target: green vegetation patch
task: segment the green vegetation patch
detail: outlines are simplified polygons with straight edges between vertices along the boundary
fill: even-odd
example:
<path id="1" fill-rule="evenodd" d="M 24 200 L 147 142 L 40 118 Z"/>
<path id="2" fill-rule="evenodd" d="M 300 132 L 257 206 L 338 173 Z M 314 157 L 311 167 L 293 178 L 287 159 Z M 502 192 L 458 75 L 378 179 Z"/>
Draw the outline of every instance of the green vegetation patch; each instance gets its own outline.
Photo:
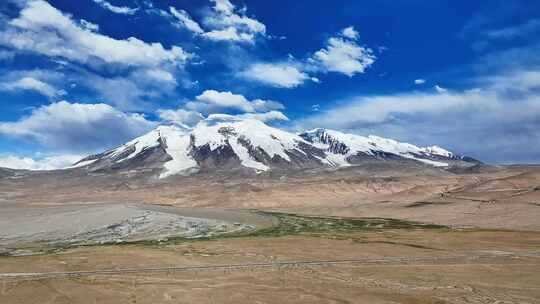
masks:
<path id="1" fill-rule="evenodd" d="M 293 214 L 266 212 L 258 212 L 261 214 L 272 217 L 278 222 L 272 227 L 260 229 L 250 233 L 249 236 L 280 236 L 311 233 L 334 233 L 353 232 L 388 229 L 442 229 L 448 227 L 439 225 L 429 224 L 393 219 L 379 218 L 347 218 L 302 216 Z"/>

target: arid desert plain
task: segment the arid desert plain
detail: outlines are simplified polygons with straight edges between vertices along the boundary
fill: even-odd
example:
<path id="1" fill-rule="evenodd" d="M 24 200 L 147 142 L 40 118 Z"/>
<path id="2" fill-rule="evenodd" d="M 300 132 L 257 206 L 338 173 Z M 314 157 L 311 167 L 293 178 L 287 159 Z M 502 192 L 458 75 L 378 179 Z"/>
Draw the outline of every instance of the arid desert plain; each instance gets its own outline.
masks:
<path id="1" fill-rule="evenodd" d="M 0 220 L 0 303 L 540 303 L 540 166 L 478 166 L 457 172 L 428 167 L 413 170 L 380 164 L 372 167 L 297 172 L 291 175 L 276 173 L 234 177 L 217 174 L 151 182 L 138 175 L 94 175 L 79 171 L 34 172 L 6 170 L 0 182 L 1 205 Z"/>

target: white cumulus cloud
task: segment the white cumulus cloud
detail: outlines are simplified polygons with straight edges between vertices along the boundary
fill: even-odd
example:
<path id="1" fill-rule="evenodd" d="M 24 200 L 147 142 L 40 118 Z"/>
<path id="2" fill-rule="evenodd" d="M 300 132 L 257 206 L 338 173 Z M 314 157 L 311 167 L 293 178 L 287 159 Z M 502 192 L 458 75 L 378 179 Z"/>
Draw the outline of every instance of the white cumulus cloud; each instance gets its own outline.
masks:
<path id="1" fill-rule="evenodd" d="M 290 119 L 289 118 L 279 111 L 268 111 L 270 112 L 260 113 L 249 113 L 238 115 L 241 116 L 239 117 L 259 120 L 264 122 L 278 120 L 287 121 Z"/>
<path id="2" fill-rule="evenodd" d="M 99 25 L 93 23 L 83 19 L 81 19 L 80 22 L 80 24 L 82 28 L 87 30 L 96 32 L 99 31 Z"/>
<path id="3" fill-rule="evenodd" d="M 71 166 L 75 163 L 83 158 L 83 156 L 76 154 L 66 154 L 64 155 L 59 155 L 36 158 L 15 156 L 15 155 L 0 156 L 0 167 L 7 168 L 15 169 L 32 170 L 48 170 L 63 169 Z"/>
<path id="4" fill-rule="evenodd" d="M 207 120 L 222 121 L 234 121 L 246 119 L 252 119 L 261 121 L 265 122 L 277 120 L 286 121 L 290 120 L 282 112 L 276 111 L 271 111 L 264 113 L 247 113 L 235 115 L 223 114 L 210 114 L 207 118 Z"/>
<path id="5" fill-rule="evenodd" d="M 304 72 L 301 71 L 296 67 L 285 62 L 283 63 L 257 63 L 252 65 L 246 70 L 240 73 L 244 78 L 264 84 L 271 86 L 285 88 L 293 88 L 302 84 L 307 80 L 317 81 Z"/>
<path id="6" fill-rule="evenodd" d="M 214 4 L 214 9 L 219 12 L 226 14 L 232 14 L 233 11 L 235 7 L 234 6 L 229 0 L 211 0 Z"/>
<path id="7" fill-rule="evenodd" d="M 436 144 L 488 162 L 525 162 L 537 159 L 537 154 L 540 149 L 540 90 L 540 71 L 520 71 L 504 75 L 476 80 L 485 84 L 480 88 L 461 91 L 447 91 L 428 93 L 412 92 L 394 95 L 360 96 L 341 103 L 326 111 L 320 111 L 298 122 L 303 128 L 322 127 L 339 129 L 364 134 L 370 133 L 424 145 Z"/>
<path id="8" fill-rule="evenodd" d="M 70 103 L 65 100 L 47 105 L 42 106 L 32 111 L 30 115 L 21 118 L 14 122 L 0 122 L 0 135 L 19 138 L 25 138 L 36 141 L 47 148 L 60 151 L 92 151 L 98 149 L 109 148 L 138 136 L 152 129 L 157 123 L 148 120 L 140 114 L 122 112 L 106 104 L 92 104 Z"/>
<path id="9" fill-rule="evenodd" d="M 216 113 L 221 111 L 232 110 L 249 113 L 260 111 L 259 112 L 279 109 L 283 107 L 283 106 L 280 102 L 258 99 L 251 101 L 242 95 L 233 93 L 229 91 L 221 92 L 214 90 L 205 90 L 203 93 L 196 97 L 194 101 L 188 102 L 185 106 L 187 109 L 204 113 Z"/>
<path id="10" fill-rule="evenodd" d="M 332 37 L 327 40 L 324 48 L 314 53 L 308 61 L 314 66 L 313 68 L 322 72 L 335 72 L 344 74 L 351 77 L 359 73 L 364 73 L 366 69 L 374 63 L 376 58 L 371 49 L 359 45 L 357 41 L 358 34 L 353 27 L 348 27 L 341 31 L 337 37 Z"/>
<path id="11" fill-rule="evenodd" d="M 37 92 L 47 97 L 52 98 L 61 96 L 66 95 L 66 91 L 57 89 L 51 85 L 39 80 L 32 77 L 24 77 L 15 81 L 7 82 L 0 84 L 0 90 L 14 91 L 23 90 L 29 90 Z"/>
<path id="12" fill-rule="evenodd" d="M 251 104 L 255 112 L 262 112 L 274 110 L 281 110 L 285 108 L 283 104 L 277 101 L 271 100 L 256 99 L 251 101 Z"/>
<path id="13" fill-rule="evenodd" d="M 447 93 L 448 91 L 447 89 L 442 87 L 438 85 L 434 85 L 436 86 L 434 87 L 437 92 L 442 94 L 443 93 Z"/>
<path id="14" fill-rule="evenodd" d="M 354 41 L 344 39 L 340 37 L 333 37 L 327 40 L 326 47 L 316 52 L 311 59 L 317 65 L 325 72 L 336 72 L 344 74 L 351 77 L 358 73 L 364 73 L 366 68 L 370 66 L 375 62 L 376 58 L 372 53 L 371 49 L 360 46 Z"/>
<path id="15" fill-rule="evenodd" d="M 210 29 L 210 30 L 201 35 L 207 39 L 220 41 L 218 40 L 254 43 L 256 37 L 259 36 L 266 37 L 266 26 L 261 22 L 253 18 L 246 16 L 245 9 L 238 10 L 235 5 L 228 0 L 211 0 L 214 4 L 213 11 L 205 17 L 204 22 Z"/>
<path id="16" fill-rule="evenodd" d="M 164 121 L 169 122 L 184 124 L 190 126 L 195 124 L 204 119 L 201 113 L 194 111 L 190 111 L 182 109 L 170 110 L 172 109 L 161 109 L 157 111 L 160 119 Z"/>
<path id="17" fill-rule="evenodd" d="M 146 76 L 149 77 L 154 80 L 161 82 L 176 84 L 176 80 L 174 76 L 169 72 L 164 70 L 158 69 L 149 69 L 144 72 L 146 72 Z"/>
<path id="18" fill-rule="evenodd" d="M 119 14 L 131 15 L 135 14 L 138 10 L 138 8 L 132 8 L 125 6 L 116 6 L 107 1 L 103 0 L 93 0 L 95 3 L 108 10 L 114 13 Z"/>
<path id="19" fill-rule="evenodd" d="M 155 13 L 168 19 L 172 25 L 178 28 L 184 28 L 203 38 L 214 41 L 222 41 L 237 42 L 253 44 L 257 37 L 266 37 L 266 26 L 256 19 L 246 16 L 247 6 L 239 9 L 228 0 L 210 0 L 214 4 L 212 8 L 205 11 L 201 24 L 194 20 L 187 11 L 177 9 L 171 6 L 168 11 L 153 8 L 148 11 Z"/>
<path id="20" fill-rule="evenodd" d="M 134 66 L 155 66 L 164 63 L 169 63 L 181 66 L 191 55 L 178 46 L 173 46 L 169 49 L 165 49 L 160 43 L 148 43 L 133 37 L 122 40 L 115 39 L 92 31 L 80 25 L 69 16 L 64 14 L 43 0 L 31 0 L 26 3 L 19 16 L 9 22 L 9 27 L 4 31 L 0 32 L 0 44 L 20 50 L 29 51 L 53 57 L 59 57 L 83 63 L 90 63 L 97 59 L 107 63 L 113 63 Z"/>
<path id="21" fill-rule="evenodd" d="M 179 27 L 184 27 L 190 31 L 196 33 L 196 34 L 200 34 L 204 33 L 204 31 L 197 22 L 193 20 L 189 14 L 184 10 L 178 10 L 171 6 L 169 9 L 172 16 L 179 22 L 177 23 Z"/>
<path id="22" fill-rule="evenodd" d="M 321 83 L 320 79 L 312 75 L 319 73 L 337 72 L 351 77 L 358 73 L 362 73 L 376 61 L 376 57 L 371 49 L 358 44 L 359 33 L 355 30 L 353 26 L 349 26 L 327 40 L 325 47 L 314 53 L 306 59 L 302 60 L 295 59 L 291 54 L 287 61 L 269 62 L 262 62 L 254 63 L 238 73 L 239 77 L 270 86 L 284 88 L 294 88 L 304 83 L 308 80 L 312 81 L 316 83 Z"/>
<path id="23" fill-rule="evenodd" d="M 358 39 L 359 35 L 359 33 L 355 30 L 353 26 L 346 27 L 348 28 L 343 29 L 341 33 L 344 37 L 352 39 Z"/>
<path id="24" fill-rule="evenodd" d="M 214 30 L 204 33 L 203 36 L 211 40 L 218 41 L 230 41 L 249 42 L 253 42 L 255 36 L 251 33 L 246 33 L 240 32 L 234 27 L 226 27 L 228 28 L 218 30 Z"/>

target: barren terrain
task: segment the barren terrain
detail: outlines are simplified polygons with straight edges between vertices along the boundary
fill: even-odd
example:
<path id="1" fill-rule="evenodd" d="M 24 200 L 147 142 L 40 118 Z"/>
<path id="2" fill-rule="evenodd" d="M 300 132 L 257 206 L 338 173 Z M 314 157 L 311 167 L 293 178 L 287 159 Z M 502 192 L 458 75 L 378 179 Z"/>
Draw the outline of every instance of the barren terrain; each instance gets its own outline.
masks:
<path id="1" fill-rule="evenodd" d="M 200 238 L 223 234 L 239 233 L 255 230 L 255 225 L 247 224 L 243 217 L 250 219 L 249 214 L 229 211 L 203 210 L 194 217 L 190 216 L 195 212 L 188 210 L 179 210 L 174 207 L 133 204 L 69 204 L 58 206 L 36 207 L 26 207 L 20 208 L 14 207 L 0 208 L 0 254 L 19 255 L 31 254 L 42 251 L 70 246 L 120 243 L 147 240 L 165 240 L 170 237 Z M 261 223 L 264 219 L 257 219 L 251 214 L 252 221 Z M 222 220 L 228 216 L 230 221 Z"/>
<path id="2" fill-rule="evenodd" d="M 471 227 L 534 230 L 540 230 L 540 166 L 479 167 L 456 173 L 424 166 L 399 168 L 392 164 L 387 165 L 383 163 L 372 167 L 355 167 L 337 170 L 317 171 L 303 171 L 295 173 L 272 172 L 267 174 L 231 176 L 227 174 L 198 175 L 187 177 L 176 177 L 164 180 L 155 180 L 147 175 L 121 175 L 78 172 L 64 172 L 24 175 L 0 179 L 0 201 L 3 206 L 46 206 L 70 203 L 134 203 L 159 204 L 180 207 L 272 210 L 310 214 L 356 217 L 387 217 L 448 225 L 454 227 Z"/>
<path id="3" fill-rule="evenodd" d="M 540 255 L 540 234 L 535 232 L 477 231 L 390 230 L 382 232 L 307 235 L 227 239 L 150 247 L 138 245 L 124 246 L 91 247 L 68 250 L 53 255 L 4 258 L 0 264 L 0 272 L 10 274 L 24 272 L 46 272 L 115 269 L 142 269 L 137 271 L 65 276 L 53 274 L 49 277 L 25 278 L 2 278 L 1 303 L 537 303 L 540 298 Z M 263 267 L 217 267 L 213 269 L 201 269 L 150 271 L 144 269 L 196 266 L 248 265 L 261 262 L 351 260 L 359 261 L 336 264 L 298 264 Z"/>
<path id="4" fill-rule="evenodd" d="M 453 172 L 429 168 L 411 170 L 383 167 L 289 174 L 180 177 L 158 182 L 146 176 L 89 176 L 79 172 L 24 173 L 0 179 L 0 243 L 14 251 L 0 258 L 0 303 L 540 303 L 540 167 L 531 166 L 476 167 L 466 172 Z M 189 223 L 204 228 L 202 234 L 192 234 Z"/>

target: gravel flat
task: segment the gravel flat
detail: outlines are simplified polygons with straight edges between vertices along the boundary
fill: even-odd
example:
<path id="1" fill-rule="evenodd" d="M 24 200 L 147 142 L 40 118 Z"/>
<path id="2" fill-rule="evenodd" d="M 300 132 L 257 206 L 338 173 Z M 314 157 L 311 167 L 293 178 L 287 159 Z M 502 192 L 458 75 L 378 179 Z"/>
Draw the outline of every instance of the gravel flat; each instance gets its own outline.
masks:
<path id="1" fill-rule="evenodd" d="M 158 207 L 149 205 L 121 203 L 123 204 L 72 204 L 60 206 L 14 208 L 10 207 L 1 208 L 0 217 L 0 253 L 9 254 L 16 250 L 43 247 L 60 247 L 78 245 L 116 243 L 128 241 L 151 240 L 157 240 L 175 236 L 194 238 L 255 229 L 253 225 L 227 220 L 220 219 L 221 212 L 210 212 L 212 218 L 195 216 L 185 215 L 174 207 Z"/>

